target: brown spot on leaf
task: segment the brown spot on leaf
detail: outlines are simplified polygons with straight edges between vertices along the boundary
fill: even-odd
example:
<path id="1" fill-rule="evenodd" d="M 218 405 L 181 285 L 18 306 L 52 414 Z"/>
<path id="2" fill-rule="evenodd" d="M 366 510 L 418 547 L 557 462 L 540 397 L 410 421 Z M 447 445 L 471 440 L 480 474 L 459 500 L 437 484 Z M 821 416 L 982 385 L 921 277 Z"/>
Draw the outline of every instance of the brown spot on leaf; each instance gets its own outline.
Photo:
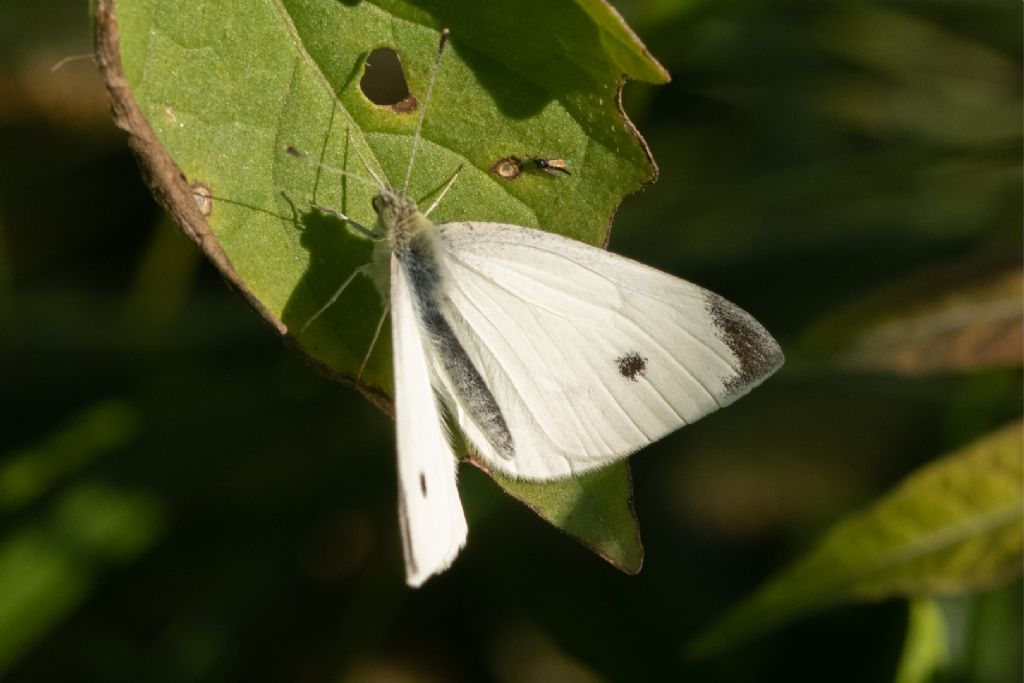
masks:
<path id="1" fill-rule="evenodd" d="M 191 186 L 195 202 L 201 213 L 204 217 L 208 216 L 212 213 L 213 205 L 213 200 L 211 191 L 208 186 L 196 180 Z"/>
<path id="2" fill-rule="evenodd" d="M 408 96 L 399 102 L 392 104 L 391 108 L 395 113 L 404 114 L 413 112 L 417 110 L 419 104 L 417 99 L 414 95 L 410 94 Z"/>
<path id="3" fill-rule="evenodd" d="M 492 167 L 492 171 L 500 178 L 507 180 L 513 180 L 517 178 L 521 175 L 523 168 L 521 160 L 514 156 L 509 156 L 499 159 Z"/>

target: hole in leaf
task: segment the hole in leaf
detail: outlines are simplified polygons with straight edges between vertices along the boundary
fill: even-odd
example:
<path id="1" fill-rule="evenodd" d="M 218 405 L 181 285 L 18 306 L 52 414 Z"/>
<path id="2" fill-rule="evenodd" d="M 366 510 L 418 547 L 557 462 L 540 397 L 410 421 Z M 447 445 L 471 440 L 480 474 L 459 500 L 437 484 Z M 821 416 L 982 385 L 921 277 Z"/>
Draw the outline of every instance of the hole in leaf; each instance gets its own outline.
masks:
<path id="1" fill-rule="evenodd" d="M 360 88 L 365 96 L 374 104 L 391 107 L 396 113 L 408 113 L 416 110 L 419 101 L 409 92 L 400 58 L 397 52 L 390 48 L 383 47 L 372 50 L 365 62 L 363 75 L 360 81 Z"/>

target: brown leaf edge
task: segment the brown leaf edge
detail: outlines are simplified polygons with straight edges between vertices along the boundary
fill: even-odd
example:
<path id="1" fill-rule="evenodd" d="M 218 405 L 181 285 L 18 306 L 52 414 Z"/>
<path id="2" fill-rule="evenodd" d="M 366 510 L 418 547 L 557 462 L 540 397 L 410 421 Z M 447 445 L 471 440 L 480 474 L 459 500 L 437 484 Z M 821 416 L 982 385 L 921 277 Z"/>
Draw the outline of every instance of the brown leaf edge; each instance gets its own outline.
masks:
<path id="1" fill-rule="evenodd" d="M 135 99 L 131 87 L 124 74 L 120 51 L 119 31 L 114 0 L 95 0 L 94 35 L 96 60 L 107 89 L 115 125 L 126 133 L 130 147 L 135 155 L 144 179 L 159 204 L 169 212 L 188 238 L 192 240 L 216 267 L 229 286 L 240 292 L 248 303 L 282 338 L 288 346 L 329 379 L 355 388 L 384 413 L 393 417 L 393 402 L 382 388 L 359 380 L 350 374 L 339 372 L 309 355 L 290 333 L 286 325 L 263 305 L 245 285 L 217 240 L 196 202 L 196 196 L 188 180 L 157 138 Z"/>
<path id="2" fill-rule="evenodd" d="M 263 305 L 245 285 L 219 243 L 197 204 L 192 186 L 157 138 L 135 99 L 123 70 L 120 52 L 119 29 L 116 16 L 115 0 L 95 0 L 94 37 L 96 60 L 107 89 L 115 125 L 124 132 L 139 164 L 144 180 L 158 202 L 171 214 L 188 238 L 192 240 L 217 268 L 229 286 L 240 292 L 250 306 L 281 335 L 287 345 L 327 378 L 356 389 L 380 410 L 393 419 L 394 407 L 392 398 L 380 387 L 368 384 L 347 373 L 341 373 L 308 354 L 290 334 L 286 325 Z M 626 126 L 638 142 L 651 168 L 651 175 L 636 191 L 642 190 L 657 180 L 659 169 L 648 144 L 625 111 L 622 98 L 627 77 L 623 75 L 617 84 L 615 97 L 617 109 Z M 644 554 L 638 523 L 636 534 L 641 559 L 635 569 L 624 566 L 580 537 L 571 537 L 613 566 L 628 574 L 637 574 L 643 566 Z M 633 518 L 637 520 L 631 469 L 627 467 L 629 482 L 628 505 Z M 470 452 L 468 461 L 493 479 L 493 475 L 475 453 Z M 543 519 L 540 510 L 528 501 L 503 489 Z M 606 248 L 617 209 L 611 213 L 602 247 Z M 666 83 L 670 76 L 664 71 Z"/>
<path id="3" fill-rule="evenodd" d="M 628 78 L 623 73 L 616 87 L 615 100 L 617 110 L 627 128 L 640 145 L 643 152 L 651 168 L 651 176 L 634 191 L 628 194 L 634 194 L 642 191 L 657 181 L 660 171 L 655 159 L 645 139 L 626 112 L 623 103 L 623 91 Z M 671 81 L 671 75 L 657 60 L 651 53 L 615 7 L 606 0 L 599 0 L 601 5 L 611 14 L 626 34 L 640 46 L 644 55 L 654 64 L 662 80 L 656 84 L 661 85 Z M 611 213 L 602 243 L 602 248 L 607 249 L 611 234 L 612 226 L 619 207 L 615 207 Z M 629 503 L 632 509 L 632 493 Z"/>
<path id="4" fill-rule="evenodd" d="M 656 182 L 660 174 L 660 170 L 646 141 L 626 112 L 623 103 L 623 91 L 628 78 L 623 74 L 616 87 L 615 100 L 617 110 L 627 128 L 639 144 L 651 168 L 651 175 L 635 190 L 627 194 L 635 194 L 643 191 L 649 186 Z M 610 214 L 601 247 L 607 250 L 610 239 L 613 223 L 621 204 L 615 207 Z"/>

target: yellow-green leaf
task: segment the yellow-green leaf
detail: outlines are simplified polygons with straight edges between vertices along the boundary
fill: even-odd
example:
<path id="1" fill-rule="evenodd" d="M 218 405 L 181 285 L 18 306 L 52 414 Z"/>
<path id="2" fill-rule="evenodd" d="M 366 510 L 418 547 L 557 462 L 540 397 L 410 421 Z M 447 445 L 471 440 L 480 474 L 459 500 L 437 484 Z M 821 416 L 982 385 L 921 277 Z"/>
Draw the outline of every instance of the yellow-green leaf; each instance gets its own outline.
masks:
<path id="1" fill-rule="evenodd" d="M 550 523 L 581 540 L 589 548 L 615 566 L 628 573 L 637 574 L 643 565 L 643 550 L 635 518 L 632 496 L 632 481 L 627 463 L 620 462 L 600 470 L 562 481 L 543 483 L 512 480 L 495 473 L 491 473 L 499 485 L 511 495 L 521 501 Z"/>
<path id="2" fill-rule="evenodd" d="M 692 645 L 691 652 L 699 655 L 717 651 L 815 610 L 844 601 L 875 600 L 893 596 L 916 597 L 975 590 L 1004 582 L 1020 575 L 1024 558 L 1022 458 L 1022 422 L 1015 422 L 919 470 L 868 509 L 851 516 L 835 525 L 811 551 L 748 598 Z"/>

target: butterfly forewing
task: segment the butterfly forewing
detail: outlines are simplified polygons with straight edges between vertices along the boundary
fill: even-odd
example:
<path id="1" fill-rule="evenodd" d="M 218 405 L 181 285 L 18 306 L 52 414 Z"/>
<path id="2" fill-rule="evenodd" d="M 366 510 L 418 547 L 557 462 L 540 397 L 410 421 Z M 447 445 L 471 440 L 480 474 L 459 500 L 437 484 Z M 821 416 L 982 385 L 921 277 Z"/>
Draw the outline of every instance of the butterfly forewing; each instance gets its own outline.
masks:
<path id="1" fill-rule="evenodd" d="M 491 467 L 510 475 L 530 479 L 557 479 L 606 465 L 735 400 L 761 382 L 782 363 L 782 353 L 775 341 L 753 318 L 725 300 L 694 285 L 625 258 L 557 235 L 508 224 L 459 222 L 438 226 L 447 254 L 447 318 L 499 404 L 514 441 L 514 458 L 500 457 L 481 430 L 455 405 L 453 411 L 460 425 Z"/>

